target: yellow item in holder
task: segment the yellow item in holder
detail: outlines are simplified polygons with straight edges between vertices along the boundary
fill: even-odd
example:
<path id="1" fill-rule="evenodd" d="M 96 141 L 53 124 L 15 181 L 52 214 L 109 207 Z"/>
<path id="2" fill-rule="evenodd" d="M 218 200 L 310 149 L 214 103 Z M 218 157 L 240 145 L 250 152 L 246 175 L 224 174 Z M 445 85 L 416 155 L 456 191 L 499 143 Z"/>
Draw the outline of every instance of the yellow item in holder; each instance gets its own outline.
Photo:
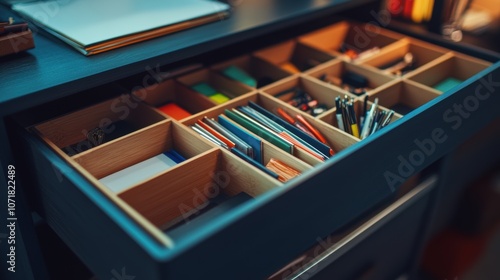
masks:
<path id="1" fill-rule="evenodd" d="M 227 96 L 221 93 L 216 93 L 210 96 L 209 95 L 209 100 L 210 99 L 218 104 L 221 104 L 226 102 L 230 100 Z"/>

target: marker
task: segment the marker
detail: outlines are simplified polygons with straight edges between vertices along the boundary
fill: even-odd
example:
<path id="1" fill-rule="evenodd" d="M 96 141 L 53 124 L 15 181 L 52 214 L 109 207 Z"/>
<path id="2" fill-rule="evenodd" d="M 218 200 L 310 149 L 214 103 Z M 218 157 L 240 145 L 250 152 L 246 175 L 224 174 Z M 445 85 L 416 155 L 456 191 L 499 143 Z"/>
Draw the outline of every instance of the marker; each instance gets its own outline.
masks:
<path id="1" fill-rule="evenodd" d="M 344 124 L 342 117 L 342 109 L 340 103 L 340 98 L 338 95 L 335 99 L 336 113 L 336 117 L 338 125 L 338 126 L 341 130 L 345 131 Z"/>
<path id="2" fill-rule="evenodd" d="M 391 120 L 394 114 L 394 112 L 392 109 L 386 116 L 384 121 L 383 121 L 381 126 L 380 129 L 381 129 L 390 123 Z"/>
<path id="3" fill-rule="evenodd" d="M 347 102 L 345 99 L 341 101 L 341 106 L 342 110 L 344 131 L 348 133 L 352 134 L 351 128 L 349 122 L 349 111 L 348 113 L 346 102 Z"/>
<path id="4" fill-rule="evenodd" d="M 379 128 L 379 126 L 382 121 L 384 117 L 386 112 L 384 111 L 380 111 L 377 116 L 374 122 L 374 124 L 371 130 L 370 135 L 376 132 Z"/>
<path id="5" fill-rule="evenodd" d="M 294 120 L 292 116 L 291 116 L 281 108 L 279 108 L 278 107 L 277 112 L 284 120 L 293 125 L 305 133 L 309 135 L 314 138 L 316 138 L 309 129 L 308 129 L 298 122 Z"/>
<path id="6" fill-rule="evenodd" d="M 375 98 L 374 105 L 373 103 L 369 112 L 366 117 L 365 122 L 363 126 L 363 129 L 361 133 L 361 139 L 365 139 L 369 134 L 372 122 L 373 122 L 376 112 L 378 104 L 378 98 Z"/>
<path id="7" fill-rule="evenodd" d="M 314 136 L 321 142 L 325 144 L 327 144 L 327 142 L 323 135 L 310 124 L 300 115 L 296 115 L 296 119 L 308 129 L 309 129 Z"/>
<path id="8" fill-rule="evenodd" d="M 363 111 L 361 116 L 360 117 L 360 129 L 362 130 L 364 125 L 364 121 L 366 117 L 367 110 L 368 96 L 369 95 L 365 95 L 363 103 Z"/>
<path id="9" fill-rule="evenodd" d="M 360 137 L 359 132 L 358 126 L 355 113 L 353 106 L 353 103 L 349 103 L 347 104 L 350 117 L 350 124 L 352 132 L 352 135 L 358 138 Z"/>

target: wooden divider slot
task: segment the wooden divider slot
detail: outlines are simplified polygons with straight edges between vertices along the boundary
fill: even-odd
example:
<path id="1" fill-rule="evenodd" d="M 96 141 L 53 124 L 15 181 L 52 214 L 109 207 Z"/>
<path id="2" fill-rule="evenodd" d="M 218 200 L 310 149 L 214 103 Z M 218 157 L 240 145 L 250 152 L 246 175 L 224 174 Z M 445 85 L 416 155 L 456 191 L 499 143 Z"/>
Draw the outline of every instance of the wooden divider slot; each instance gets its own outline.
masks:
<path id="1" fill-rule="evenodd" d="M 253 166 L 249 165 L 238 157 L 225 150 L 223 150 L 220 156 L 218 170 L 222 173 L 218 175 L 226 175 L 228 180 L 223 189 L 224 192 L 229 195 L 235 195 L 243 191 L 253 197 L 259 196 L 271 189 L 282 186 L 282 183 L 275 179 L 265 174 Z"/>
<path id="2" fill-rule="evenodd" d="M 337 87 L 328 86 L 327 84 L 306 75 L 301 75 L 290 79 L 284 80 L 271 86 L 264 88 L 262 91 L 278 99 L 288 103 L 295 97 L 295 92 L 291 92 L 284 95 L 280 93 L 296 87 L 301 89 L 306 93 L 314 100 L 321 104 L 325 105 L 327 110 L 335 107 L 335 98 L 338 96 L 342 97 L 346 95 L 353 98 L 357 97 Z"/>
<path id="3" fill-rule="evenodd" d="M 362 64 L 366 66 L 372 67 L 380 71 L 383 71 L 378 68 L 386 66 L 391 63 L 401 59 L 410 52 L 413 58 L 413 62 L 412 71 L 419 68 L 449 52 L 448 50 L 434 45 L 410 38 L 403 38 L 400 42 L 397 47 L 393 48 L 389 51 L 381 53 L 365 60 Z"/>
<path id="4" fill-rule="evenodd" d="M 379 99 L 379 104 L 384 107 L 395 110 L 398 113 L 404 115 L 408 113 L 435 98 L 439 96 L 435 91 L 430 90 L 426 87 L 411 81 L 401 81 L 401 82 L 376 92 L 369 93 L 370 100 Z"/>
<path id="5" fill-rule="evenodd" d="M 82 153 L 72 158 L 94 176 L 99 179 L 169 150 L 174 149 L 187 159 L 194 157 L 198 154 L 211 149 L 211 146 L 198 139 L 195 135 L 188 131 L 179 124 L 167 120 L 159 123 L 140 131 L 138 131 L 107 145 L 100 146 L 90 151 Z"/>
<path id="6" fill-rule="evenodd" d="M 160 83 L 133 91 L 132 94 L 136 99 L 141 100 L 154 107 L 159 107 L 173 102 L 193 115 L 194 114 L 207 110 L 214 106 L 213 102 L 204 96 L 189 89 L 182 85 L 174 79 L 170 79 Z M 157 110 L 161 114 L 165 114 L 158 110 Z"/>
<path id="7" fill-rule="evenodd" d="M 220 74 L 209 69 L 203 69 L 177 78 L 177 80 L 190 90 L 194 92 L 200 96 L 205 98 L 214 104 L 217 104 L 202 94 L 198 93 L 191 89 L 191 85 L 192 86 L 198 83 L 205 82 L 212 86 L 215 89 L 220 91 L 225 95 L 231 98 L 234 98 L 252 91 L 254 89 L 250 87 L 220 75 Z"/>
<path id="8" fill-rule="evenodd" d="M 429 87 L 438 92 L 434 87 L 441 82 L 448 78 L 453 78 L 460 81 L 464 81 L 490 66 L 491 63 L 467 56 L 455 53 L 451 53 L 435 63 L 429 65 L 421 68 L 408 76 L 408 79 Z"/>
<path id="9" fill-rule="evenodd" d="M 254 52 L 253 55 L 271 63 L 291 73 L 297 73 L 311 68 L 333 59 L 334 59 L 334 56 L 318 50 L 312 47 L 299 43 L 294 40 L 289 40 Z M 294 66 L 293 70 L 287 66 L 291 64 Z"/>
<path id="10" fill-rule="evenodd" d="M 183 214 L 183 207 L 196 208 L 196 203 L 203 204 L 206 200 L 203 195 L 198 195 L 198 193 L 206 193 L 211 186 L 211 174 L 216 171 L 217 163 L 217 158 L 221 151 L 215 148 L 201 154 L 192 160 L 178 165 L 172 168 L 166 172 L 134 187 L 128 189 L 118 194 L 121 198 L 158 227 Z M 199 200 L 195 199 L 199 196 Z"/>
<path id="11" fill-rule="evenodd" d="M 338 23 L 325 27 L 299 37 L 298 40 L 302 43 L 329 53 L 333 55 L 338 55 L 341 53 L 340 49 L 343 44 L 359 52 L 376 47 L 383 48 L 395 42 L 404 36 L 384 29 L 383 29 L 378 26 L 374 27 L 368 24 L 354 23 L 343 21 Z"/>
<path id="12" fill-rule="evenodd" d="M 61 149 L 78 143 L 87 140 L 87 133 L 95 128 L 101 128 L 105 134 L 105 138 L 115 131 L 117 121 L 126 122 L 131 129 L 137 130 L 163 120 L 166 117 L 158 113 L 145 104 L 132 102 L 126 102 L 120 98 L 115 98 L 86 108 L 57 118 L 38 125 L 35 127 L 41 134 Z"/>
<path id="13" fill-rule="evenodd" d="M 245 55 L 236 58 L 219 63 L 211 67 L 213 70 L 218 72 L 222 75 L 225 75 L 221 72 L 226 68 L 230 66 L 235 66 L 243 70 L 257 81 L 257 87 L 262 87 L 282 79 L 290 75 L 291 74 L 287 72 L 269 62 L 257 57 L 249 55 Z"/>
<path id="14" fill-rule="evenodd" d="M 333 62 L 322 65 L 306 73 L 307 76 L 309 76 L 322 83 L 330 85 L 336 89 L 341 90 L 342 94 L 346 94 L 354 97 L 358 97 L 358 95 L 353 94 L 336 84 L 332 79 L 338 79 L 339 82 L 347 71 L 364 77 L 368 80 L 367 92 L 372 91 L 389 83 L 393 82 L 395 78 L 389 75 L 382 74 L 374 69 L 369 69 L 363 66 L 344 61 L 333 61 Z"/>

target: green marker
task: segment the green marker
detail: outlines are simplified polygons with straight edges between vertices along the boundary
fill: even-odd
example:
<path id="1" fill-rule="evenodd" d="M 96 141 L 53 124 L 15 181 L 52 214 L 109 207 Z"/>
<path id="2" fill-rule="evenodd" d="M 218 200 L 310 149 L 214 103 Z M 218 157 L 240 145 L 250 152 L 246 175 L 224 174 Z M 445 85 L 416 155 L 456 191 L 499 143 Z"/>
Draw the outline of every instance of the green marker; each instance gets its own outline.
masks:
<path id="1" fill-rule="evenodd" d="M 462 81 L 458 79 L 450 77 L 438 83 L 439 84 L 434 85 L 434 89 L 438 90 L 442 92 L 445 92 L 458 85 L 462 83 Z"/>
<path id="2" fill-rule="evenodd" d="M 196 84 L 191 87 L 194 90 L 208 97 L 218 93 L 213 87 L 208 84 L 204 82 L 202 82 L 197 84 Z"/>
<path id="3" fill-rule="evenodd" d="M 256 88 L 257 86 L 257 81 L 243 70 L 241 68 L 234 66 L 229 66 L 223 70 L 224 75 L 234 80 L 238 81 L 251 87 Z"/>

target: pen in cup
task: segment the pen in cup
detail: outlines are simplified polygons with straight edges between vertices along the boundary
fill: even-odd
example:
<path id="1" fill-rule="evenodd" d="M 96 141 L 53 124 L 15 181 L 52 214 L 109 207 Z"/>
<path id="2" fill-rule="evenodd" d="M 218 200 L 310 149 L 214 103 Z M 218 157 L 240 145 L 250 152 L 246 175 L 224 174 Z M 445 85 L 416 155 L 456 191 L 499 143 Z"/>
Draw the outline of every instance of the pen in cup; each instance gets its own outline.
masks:
<path id="1" fill-rule="evenodd" d="M 344 124 L 343 120 L 342 115 L 341 101 L 339 96 L 338 95 L 335 99 L 336 113 L 336 118 L 338 125 L 338 126 L 341 130 L 345 131 Z"/>

